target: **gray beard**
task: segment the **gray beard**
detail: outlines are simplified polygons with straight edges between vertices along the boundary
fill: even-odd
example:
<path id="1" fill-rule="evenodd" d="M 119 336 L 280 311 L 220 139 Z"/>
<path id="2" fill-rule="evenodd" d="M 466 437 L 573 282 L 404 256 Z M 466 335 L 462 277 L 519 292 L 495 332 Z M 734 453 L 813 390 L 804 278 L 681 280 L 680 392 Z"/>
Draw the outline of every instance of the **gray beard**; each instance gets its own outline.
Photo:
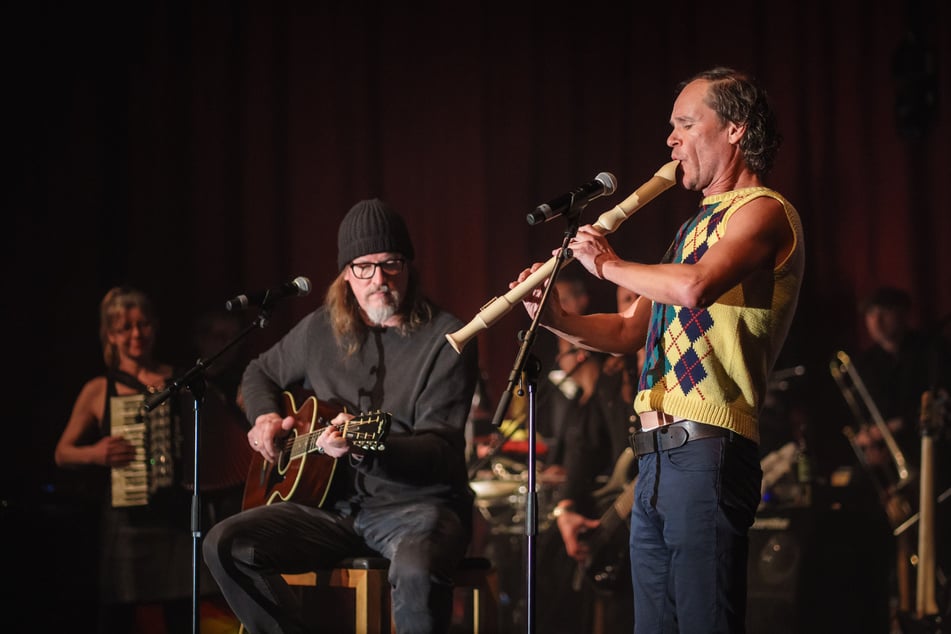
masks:
<path id="1" fill-rule="evenodd" d="M 368 320 L 374 325 L 380 325 L 392 317 L 396 312 L 396 307 L 388 304 L 388 305 L 373 308 L 366 311 Z"/>
<path id="2" fill-rule="evenodd" d="M 389 301 L 382 305 L 371 308 L 364 311 L 371 325 L 381 326 L 396 314 L 401 300 L 400 294 L 388 284 L 385 283 L 377 287 L 367 290 L 367 296 L 376 292 L 381 292 L 385 293 Z"/>

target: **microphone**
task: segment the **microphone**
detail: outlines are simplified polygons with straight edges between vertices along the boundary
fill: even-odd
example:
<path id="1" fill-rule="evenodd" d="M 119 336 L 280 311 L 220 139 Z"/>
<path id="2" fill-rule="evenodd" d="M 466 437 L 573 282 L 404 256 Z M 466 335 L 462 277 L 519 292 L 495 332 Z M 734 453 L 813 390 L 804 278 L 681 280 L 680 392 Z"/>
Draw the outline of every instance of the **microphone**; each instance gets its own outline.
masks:
<path id="1" fill-rule="evenodd" d="M 244 309 L 250 306 L 264 306 L 285 296 L 307 296 L 311 290 L 311 282 L 307 277 L 299 276 L 293 280 L 280 286 L 262 291 L 239 295 L 229 300 L 225 304 L 226 310 L 231 311 Z"/>
<path id="2" fill-rule="evenodd" d="M 578 207 L 582 208 L 592 200 L 601 196 L 613 194 L 617 186 L 617 181 L 613 174 L 606 172 L 601 172 L 595 179 L 582 185 L 573 191 L 558 197 L 537 207 L 534 211 L 527 215 L 527 221 L 529 225 L 533 225 L 548 221 L 560 216 L 574 208 Z"/>

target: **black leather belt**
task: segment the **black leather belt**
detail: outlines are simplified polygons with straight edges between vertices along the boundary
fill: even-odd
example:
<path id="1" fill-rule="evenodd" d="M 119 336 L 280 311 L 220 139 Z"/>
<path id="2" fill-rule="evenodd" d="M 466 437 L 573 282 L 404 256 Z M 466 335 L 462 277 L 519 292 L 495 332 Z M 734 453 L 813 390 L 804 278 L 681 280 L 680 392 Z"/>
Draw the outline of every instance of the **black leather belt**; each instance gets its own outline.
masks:
<path id="1" fill-rule="evenodd" d="M 730 436 L 733 432 L 725 428 L 688 420 L 684 420 L 647 431 L 636 432 L 629 437 L 629 442 L 634 451 L 636 456 L 677 448 L 682 446 L 691 440 L 714 437 Z"/>

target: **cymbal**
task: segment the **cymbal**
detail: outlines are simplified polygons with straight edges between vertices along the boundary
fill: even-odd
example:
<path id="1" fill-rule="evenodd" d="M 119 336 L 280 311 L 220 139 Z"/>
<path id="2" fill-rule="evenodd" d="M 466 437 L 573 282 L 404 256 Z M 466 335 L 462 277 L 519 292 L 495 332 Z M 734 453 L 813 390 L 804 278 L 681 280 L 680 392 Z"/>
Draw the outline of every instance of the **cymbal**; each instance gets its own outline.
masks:
<path id="1" fill-rule="evenodd" d="M 508 496 L 516 492 L 521 485 L 521 482 L 498 480 L 478 480 L 470 482 L 470 487 L 475 491 L 477 499 L 488 499 Z"/>

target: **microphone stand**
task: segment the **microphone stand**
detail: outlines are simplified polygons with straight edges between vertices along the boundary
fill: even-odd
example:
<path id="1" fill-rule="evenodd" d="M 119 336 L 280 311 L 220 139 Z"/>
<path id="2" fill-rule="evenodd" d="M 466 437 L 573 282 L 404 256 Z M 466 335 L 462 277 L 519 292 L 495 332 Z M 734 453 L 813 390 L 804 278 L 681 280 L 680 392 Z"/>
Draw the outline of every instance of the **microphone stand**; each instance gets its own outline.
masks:
<path id="1" fill-rule="evenodd" d="M 535 542 L 537 534 L 536 448 L 535 444 L 536 430 L 536 386 L 541 364 L 531 352 L 537 333 L 540 319 L 560 270 L 570 259 L 569 243 L 576 234 L 580 224 L 580 215 L 583 205 L 576 208 L 573 200 L 565 215 L 569 222 L 555 266 L 553 266 L 534 317 L 528 329 L 518 334 L 521 344 L 505 390 L 502 394 L 492 424 L 496 427 L 500 427 L 518 385 L 519 394 L 524 394 L 524 384 L 528 387 L 528 437 L 527 470 L 528 474 L 525 515 L 526 555 L 526 625 L 528 634 L 535 633 Z"/>
<path id="2" fill-rule="evenodd" d="M 200 586 L 200 562 L 199 554 L 202 535 L 201 522 L 201 505 L 199 479 L 199 465 L 201 418 L 201 406 L 205 397 L 206 379 L 206 370 L 223 354 L 243 339 L 253 330 L 266 327 L 270 314 L 269 302 L 265 300 L 261 306 L 260 313 L 256 319 L 217 352 L 204 360 L 200 358 L 193 367 L 177 378 L 171 381 L 165 389 L 147 396 L 144 402 L 144 411 L 149 412 L 163 403 L 184 387 L 190 391 L 193 397 L 194 430 L 193 445 L 193 491 L 190 514 L 191 518 L 192 546 L 192 634 L 199 634 L 200 626 L 199 594 Z"/>

